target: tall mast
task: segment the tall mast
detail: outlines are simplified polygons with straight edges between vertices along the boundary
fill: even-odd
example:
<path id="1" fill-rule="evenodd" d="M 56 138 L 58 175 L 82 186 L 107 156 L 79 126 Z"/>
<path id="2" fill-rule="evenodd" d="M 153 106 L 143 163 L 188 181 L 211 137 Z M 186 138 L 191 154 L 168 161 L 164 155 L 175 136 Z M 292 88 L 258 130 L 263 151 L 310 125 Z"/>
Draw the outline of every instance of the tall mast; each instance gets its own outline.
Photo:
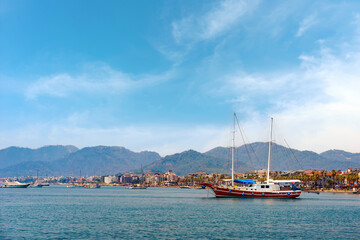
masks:
<path id="1" fill-rule="evenodd" d="M 235 144 L 235 122 L 236 114 L 234 111 L 234 118 L 233 133 L 233 137 L 232 141 L 233 139 L 232 154 L 232 169 L 231 167 L 232 171 L 232 187 L 234 184 L 234 160 Z"/>
<path id="2" fill-rule="evenodd" d="M 270 169 L 271 155 L 272 139 L 273 123 L 273 119 L 271 116 L 271 127 L 270 138 L 269 145 L 268 160 L 267 178 L 267 182 L 269 185 L 270 175 Z"/>

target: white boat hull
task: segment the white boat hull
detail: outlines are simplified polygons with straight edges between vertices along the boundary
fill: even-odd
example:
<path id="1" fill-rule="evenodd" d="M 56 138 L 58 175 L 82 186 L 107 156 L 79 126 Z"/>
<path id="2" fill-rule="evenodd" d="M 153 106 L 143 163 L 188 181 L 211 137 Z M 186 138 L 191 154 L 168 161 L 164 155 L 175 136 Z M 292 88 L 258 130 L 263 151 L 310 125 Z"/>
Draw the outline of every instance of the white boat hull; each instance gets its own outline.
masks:
<path id="1" fill-rule="evenodd" d="M 6 184 L 5 183 L 4 188 L 26 188 L 31 184 L 15 184 L 17 185 L 13 184 Z"/>

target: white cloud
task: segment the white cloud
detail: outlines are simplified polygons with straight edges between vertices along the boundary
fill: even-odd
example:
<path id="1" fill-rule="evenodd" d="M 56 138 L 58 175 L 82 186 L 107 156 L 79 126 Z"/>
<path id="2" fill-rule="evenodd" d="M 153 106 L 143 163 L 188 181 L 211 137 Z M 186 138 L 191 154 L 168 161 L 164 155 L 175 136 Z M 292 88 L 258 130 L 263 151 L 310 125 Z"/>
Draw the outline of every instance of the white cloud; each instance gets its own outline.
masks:
<path id="1" fill-rule="evenodd" d="M 83 73 L 77 74 L 62 73 L 49 76 L 42 77 L 28 86 L 25 93 L 26 97 L 30 99 L 33 99 L 41 95 L 48 95 L 56 97 L 65 97 L 74 92 L 97 92 L 116 93 L 133 89 L 146 87 L 169 79 L 174 76 L 174 71 L 171 70 L 167 72 L 157 75 L 146 74 L 140 75 L 133 75 L 124 73 L 113 69 L 107 65 L 99 64 L 101 65 L 93 65 L 85 69 Z"/>
<path id="2" fill-rule="evenodd" d="M 243 124 L 246 129 L 250 129 L 250 135 L 259 136 L 263 130 L 258 126 L 268 128 L 266 123 L 271 115 L 275 116 L 279 129 L 283 130 L 281 135 L 287 138 L 292 147 L 320 152 L 333 148 L 356 152 L 360 151 L 360 53 L 356 42 L 341 49 L 341 54 L 335 55 L 330 49 L 322 48 L 318 54 L 300 56 L 301 63 L 298 68 L 281 72 L 277 72 L 258 74 L 249 74 L 240 71 L 226 77 L 225 83 L 221 82 L 213 93 L 222 96 L 228 93 L 231 97 L 229 101 L 234 103 L 239 112 L 249 116 Z M 284 144 L 283 139 L 279 138 L 279 143 Z"/>
<path id="3" fill-rule="evenodd" d="M 225 0 L 214 6 L 211 10 L 203 15 L 199 16 L 189 16 L 182 19 L 178 21 L 172 22 L 172 32 L 173 36 L 177 43 L 181 43 L 185 41 L 195 42 L 201 40 L 205 40 L 213 38 L 220 35 L 225 32 L 231 29 L 240 21 L 241 17 L 250 12 L 258 5 L 258 1 L 249 1 L 229 0 Z"/>
<path id="4" fill-rule="evenodd" d="M 303 19 L 303 20 L 300 24 L 299 28 L 296 34 L 296 37 L 300 37 L 304 35 L 303 34 L 316 24 L 317 24 L 317 19 L 316 15 L 311 15 Z"/>

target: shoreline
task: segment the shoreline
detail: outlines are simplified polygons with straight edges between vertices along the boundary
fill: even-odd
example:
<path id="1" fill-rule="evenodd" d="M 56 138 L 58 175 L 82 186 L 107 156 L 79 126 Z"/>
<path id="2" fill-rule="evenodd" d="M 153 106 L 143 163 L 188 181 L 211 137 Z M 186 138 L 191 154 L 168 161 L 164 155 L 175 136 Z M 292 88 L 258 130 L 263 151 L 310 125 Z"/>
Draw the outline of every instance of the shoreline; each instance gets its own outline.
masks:
<path id="1" fill-rule="evenodd" d="M 328 189 L 321 189 L 317 190 L 303 190 L 303 192 L 314 193 L 348 193 L 352 194 L 355 192 L 352 190 L 344 190 Z"/>

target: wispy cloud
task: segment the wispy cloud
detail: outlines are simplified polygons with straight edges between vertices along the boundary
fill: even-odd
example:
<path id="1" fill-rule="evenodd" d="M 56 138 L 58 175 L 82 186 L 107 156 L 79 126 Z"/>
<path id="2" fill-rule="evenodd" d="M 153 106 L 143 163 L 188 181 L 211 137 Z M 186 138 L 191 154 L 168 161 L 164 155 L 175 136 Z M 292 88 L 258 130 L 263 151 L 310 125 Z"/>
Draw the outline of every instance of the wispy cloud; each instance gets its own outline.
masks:
<path id="1" fill-rule="evenodd" d="M 207 40 L 216 37 L 233 28 L 241 19 L 241 17 L 250 12 L 258 5 L 258 1 L 248 1 L 228 0 L 224 0 L 217 4 L 209 11 L 202 15 L 198 16 L 188 16 L 178 21 L 172 22 L 172 32 L 173 36 L 177 43 L 190 42 L 194 42 L 202 40 Z"/>
<path id="2" fill-rule="evenodd" d="M 301 22 L 297 32 L 296 35 L 296 37 L 300 37 L 304 35 L 305 33 L 306 32 L 318 22 L 317 16 L 314 14 L 312 15 L 311 15 L 302 20 L 302 22 Z"/>
<path id="3" fill-rule="evenodd" d="M 34 99 L 41 95 L 45 95 L 57 97 L 65 97 L 74 92 L 83 92 L 87 93 L 96 92 L 104 92 L 112 94 L 134 89 L 141 88 L 156 84 L 170 79 L 174 76 L 175 72 L 171 70 L 167 72 L 156 75 L 150 74 L 134 75 L 115 70 L 107 65 L 101 64 L 99 65 L 93 65 L 84 69 L 84 71 L 78 74 L 61 73 L 43 77 L 32 83 L 27 88 L 25 94 L 28 99 Z"/>
<path id="4" fill-rule="evenodd" d="M 341 51 L 334 51 L 329 48 L 322 47 L 317 53 L 299 56 L 301 63 L 298 68 L 277 72 L 254 74 L 239 71 L 226 77 L 225 81 L 214 87 L 212 93 L 221 96 L 228 95 L 227 99 L 242 113 L 249 116 L 244 122 L 245 127 L 251 130 L 253 135 L 259 135 L 259 126 L 267 126 L 263 121 L 273 114 L 277 120 L 289 142 L 294 143 L 297 148 L 314 150 L 319 152 L 333 148 L 343 149 L 359 153 L 360 131 L 360 94 L 360 68 L 360 49 L 357 48 L 359 40 L 355 38 L 355 42 L 341 45 Z"/>

